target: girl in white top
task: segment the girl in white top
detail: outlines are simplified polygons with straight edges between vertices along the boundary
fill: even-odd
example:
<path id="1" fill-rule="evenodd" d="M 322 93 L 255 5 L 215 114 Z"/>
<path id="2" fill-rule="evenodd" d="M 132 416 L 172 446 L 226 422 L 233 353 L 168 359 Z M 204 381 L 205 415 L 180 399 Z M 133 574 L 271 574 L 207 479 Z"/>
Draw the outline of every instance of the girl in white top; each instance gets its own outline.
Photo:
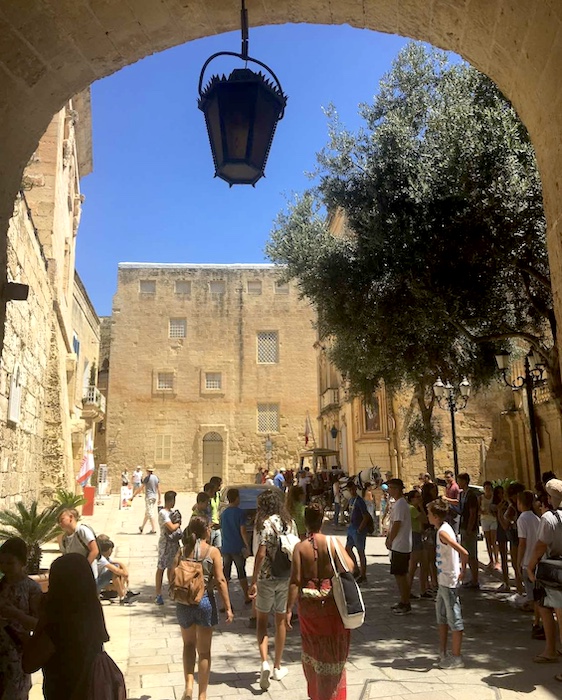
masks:
<path id="1" fill-rule="evenodd" d="M 498 564 L 498 546 L 496 541 L 497 523 L 498 523 L 496 513 L 492 511 L 493 493 L 493 486 L 491 481 L 485 481 L 483 485 L 484 491 L 479 497 L 479 504 L 480 520 L 486 543 L 489 559 L 488 569 L 492 570 L 496 568 Z"/>

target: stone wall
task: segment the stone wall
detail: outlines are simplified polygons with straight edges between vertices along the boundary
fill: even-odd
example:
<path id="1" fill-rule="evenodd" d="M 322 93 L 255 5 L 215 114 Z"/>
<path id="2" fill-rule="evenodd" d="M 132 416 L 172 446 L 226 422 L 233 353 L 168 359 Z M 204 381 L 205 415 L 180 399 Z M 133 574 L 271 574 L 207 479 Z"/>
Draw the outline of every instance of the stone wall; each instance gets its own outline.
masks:
<path id="1" fill-rule="evenodd" d="M 279 272 L 269 265 L 164 265 L 120 264 L 117 293 L 114 298 L 107 425 L 108 464 L 113 478 L 125 467 L 155 464 L 164 486 L 189 491 L 203 486 L 203 437 L 214 432 L 223 439 L 223 462 L 217 469 L 229 483 L 252 480 L 258 466 L 266 463 L 265 442 L 268 433 L 273 444 L 270 467 L 294 466 L 303 447 L 306 414 L 315 415 L 318 398 L 311 308 L 299 299 L 296 286 L 290 285 L 288 295 L 274 292 Z M 279 362 L 271 364 L 257 364 L 255 335 L 260 331 L 278 331 Z M 257 431 L 257 404 L 279 404 L 280 418 L 279 431 Z M 169 319 L 186 319 L 186 338 L 169 338 Z M 173 374 L 173 390 L 158 391 L 158 373 Z M 221 390 L 206 389 L 206 373 L 221 373 Z M 158 455 L 158 441 L 171 439 L 171 457 Z M 175 281 L 191 283 L 191 293 L 176 293 Z M 140 292 L 140 281 L 154 281 L 154 294 Z M 224 294 L 211 293 L 209 285 L 216 280 L 224 282 Z M 256 295 L 248 292 L 248 282 L 261 283 L 263 293 Z"/>
<path id="2" fill-rule="evenodd" d="M 0 366 L 0 507 L 10 505 L 14 502 L 23 499 L 27 501 L 37 498 L 40 490 L 40 476 L 43 466 L 43 442 L 44 432 L 43 417 L 46 397 L 45 384 L 52 332 L 52 299 L 46 263 L 24 200 L 21 194 L 16 201 L 8 233 L 9 279 L 29 285 L 29 295 L 27 301 L 9 302 L 7 307 L 6 334 Z M 12 380 L 19 367 L 20 373 L 21 397 L 18 422 L 7 421 Z"/>

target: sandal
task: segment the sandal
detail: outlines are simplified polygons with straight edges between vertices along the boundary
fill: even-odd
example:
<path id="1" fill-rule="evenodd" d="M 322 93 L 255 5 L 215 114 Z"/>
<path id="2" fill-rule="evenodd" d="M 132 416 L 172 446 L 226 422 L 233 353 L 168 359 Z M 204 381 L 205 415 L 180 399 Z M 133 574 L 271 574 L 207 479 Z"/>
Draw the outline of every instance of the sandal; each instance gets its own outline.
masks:
<path id="1" fill-rule="evenodd" d="M 554 680 L 559 681 L 557 682 L 562 682 L 562 674 L 558 674 L 554 676 Z"/>
<path id="2" fill-rule="evenodd" d="M 558 657 L 550 658 L 552 657 L 546 657 L 541 655 L 537 655 L 531 660 L 535 663 L 540 664 L 544 664 L 557 663 L 558 661 Z"/>

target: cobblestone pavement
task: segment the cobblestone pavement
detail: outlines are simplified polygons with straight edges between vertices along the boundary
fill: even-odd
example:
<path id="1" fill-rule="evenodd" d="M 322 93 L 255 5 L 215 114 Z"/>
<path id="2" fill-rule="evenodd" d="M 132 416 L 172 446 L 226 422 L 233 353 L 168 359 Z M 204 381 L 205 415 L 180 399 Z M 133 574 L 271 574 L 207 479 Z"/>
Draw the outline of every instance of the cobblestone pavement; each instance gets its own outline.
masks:
<path id="1" fill-rule="evenodd" d="M 352 632 L 351 650 L 347 667 L 348 700 L 398 700 L 412 696 L 412 700 L 512 700 L 533 694 L 533 700 L 562 698 L 562 684 L 553 680 L 554 674 L 562 672 L 562 664 L 535 665 L 530 659 L 542 650 L 542 642 L 530 640 L 531 616 L 511 606 L 504 596 L 492 592 L 500 583 L 483 574 L 481 591 L 464 591 L 462 599 L 466 628 L 463 651 L 467 668 L 449 671 L 433 669 L 437 645 L 433 602 L 413 601 L 413 614 L 402 617 L 393 616 L 388 607 L 397 600 L 394 583 L 389 574 L 389 562 L 382 538 L 371 537 L 367 543 L 368 583 L 363 590 L 367 608 L 367 620 L 361 628 Z M 132 606 L 104 603 L 104 611 L 111 640 L 105 647 L 125 673 L 129 700 L 180 700 L 183 688 L 182 645 L 172 602 L 160 607 L 153 604 L 157 535 L 137 534 L 143 513 L 143 499 L 136 498 L 130 511 L 118 511 L 118 497 L 112 497 L 95 508 L 95 516 L 84 519 L 93 525 L 97 533 L 108 533 L 116 543 L 116 558 L 129 562 L 132 588 L 142 594 Z M 300 641 L 297 624 L 288 636 L 284 660 L 290 672 L 281 682 L 272 681 L 268 692 L 261 691 L 258 682 L 258 655 L 254 631 L 247 629 L 249 610 L 244 604 L 240 589 L 234 581 L 231 591 L 236 620 L 229 626 L 221 621 L 214 634 L 209 699 L 259 696 L 265 700 L 307 700 L 306 685 L 300 663 Z M 185 514 L 189 512 L 194 501 L 194 494 L 179 494 L 177 506 Z M 35 675 L 30 700 L 41 698 L 41 676 Z M 46 565 L 57 554 L 48 551 L 45 556 Z M 341 527 L 336 534 L 343 536 L 345 531 Z M 481 550 L 481 560 L 487 557 Z"/>

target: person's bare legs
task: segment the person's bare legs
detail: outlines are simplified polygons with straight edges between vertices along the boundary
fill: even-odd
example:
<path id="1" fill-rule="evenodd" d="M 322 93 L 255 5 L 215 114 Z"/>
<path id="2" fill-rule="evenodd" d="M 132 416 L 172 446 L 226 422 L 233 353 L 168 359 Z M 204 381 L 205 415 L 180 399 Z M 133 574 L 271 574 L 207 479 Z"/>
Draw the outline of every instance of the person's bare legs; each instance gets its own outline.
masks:
<path id="1" fill-rule="evenodd" d="M 257 623 L 256 627 L 257 633 L 257 640 L 260 654 L 260 658 L 262 663 L 268 660 L 268 643 L 269 641 L 267 632 L 268 614 L 260 611 L 256 610 Z"/>
<path id="2" fill-rule="evenodd" d="M 407 575 L 395 575 L 395 577 L 399 591 L 400 597 L 400 602 L 404 605 L 410 605 L 410 587 L 408 577 Z"/>
<path id="3" fill-rule="evenodd" d="M 457 657 L 461 657 L 461 652 L 463 635 L 463 631 L 451 631 L 452 643 L 452 655 Z"/>
<path id="4" fill-rule="evenodd" d="M 423 549 L 421 553 L 420 568 L 420 592 L 422 595 L 427 592 L 428 588 L 429 570 L 429 554 L 427 550 Z"/>
<path id="5" fill-rule="evenodd" d="M 515 574 L 516 590 L 519 595 L 522 595 L 524 591 L 524 587 L 521 574 L 521 571 L 519 567 L 517 567 L 516 563 L 518 559 L 518 546 L 516 545 L 510 544 L 510 552 L 512 565 Z"/>
<path id="6" fill-rule="evenodd" d="M 492 569 L 496 563 L 495 540 L 496 533 L 492 530 L 488 530 L 484 532 L 484 533 L 488 556 L 489 556 L 489 561 L 488 568 Z"/>
<path id="7" fill-rule="evenodd" d="M 114 575 L 112 581 L 112 585 L 113 589 L 117 591 L 119 598 L 122 599 L 125 597 L 127 591 L 126 578 L 120 576 Z"/>
<path id="8" fill-rule="evenodd" d="M 557 657 L 557 627 L 552 609 L 539 606 L 539 611 L 545 634 L 545 648 L 538 656 L 552 659 Z"/>
<path id="9" fill-rule="evenodd" d="M 155 588 L 156 594 L 157 596 L 161 595 L 163 580 L 164 570 L 159 568 L 157 568 L 155 578 Z"/>
<path id="10" fill-rule="evenodd" d="M 366 557 L 365 550 L 358 550 L 359 562 L 359 566 L 360 572 L 359 570 L 360 577 L 365 578 L 366 578 Z"/>
<path id="11" fill-rule="evenodd" d="M 419 564 L 421 564 L 422 555 L 422 551 L 413 551 L 410 556 L 408 576 L 408 584 L 411 592 L 412 585 Z M 420 572 L 419 580 L 420 578 L 420 591 L 423 592 L 422 585 L 422 577 Z"/>
<path id="12" fill-rule="evenodd" d="M 353 562 L 354 566 L 354 573 L 358 572 L 359 568 L 355 554 L 353 550 L 353 547 L 350 547 L 346 545 L 345 549 L 348 554 Z"/>
<path id="13" fill-rule="evenodd" d="M 502 575 L 503 581 L 507 591 L 511 590 L 510 589 L 510 583 L 508 570 L 507 549 L 507 542 L 499 542 L 498 545 L 500 555 L 501 563 Z"/>
<path id="14" fill-rule="evenodd" d="M 286 638 L 286 618 L 284 612 L 283 614 L 275 613 L 275 645 L 274 668 L 280 669 L 281 665 L 281 660 L 284 649 Z"/>
<path id="15" fill-rule="evenodd" d="M 196 638 L 198 659 L 198 696 L 199 700 L 206 700 L 211 668 L 211 648 L 213 627 L 206 627 L 196 626 L 197 632 Z"/>
<path id="16" fill-rule="evenodd" d="M 191 700 L 193 696 L 194 673 L 196 660 L 197 638 L 197 626 L 191 625 L 188 629 L 180 628 L 183 642 L 183 664 L 185 684 L 184 694 L 182 700 Z"/>

